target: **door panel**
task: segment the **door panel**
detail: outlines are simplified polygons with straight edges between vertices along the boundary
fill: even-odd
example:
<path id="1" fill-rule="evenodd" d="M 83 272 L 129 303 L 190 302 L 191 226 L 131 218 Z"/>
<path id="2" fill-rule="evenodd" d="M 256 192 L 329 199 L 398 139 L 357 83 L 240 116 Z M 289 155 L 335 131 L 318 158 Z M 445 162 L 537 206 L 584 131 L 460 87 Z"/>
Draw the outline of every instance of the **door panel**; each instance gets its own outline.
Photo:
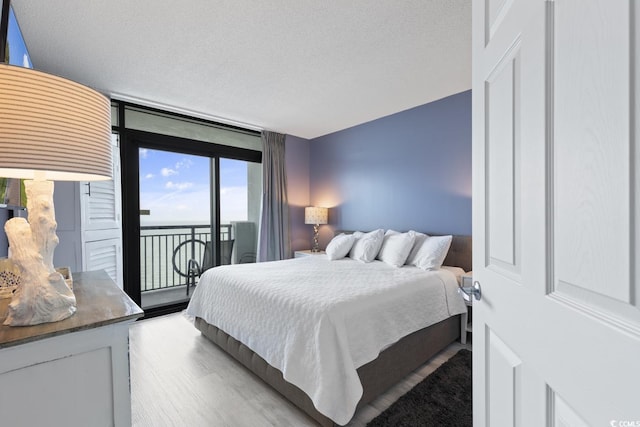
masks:
<path id="1" fill-rule="evenodd" d="M 488 223 L 487 250 L 487 265 L 499 272 L 519 281 L 519 237 L 520 233 L 519 200 L 520 196 L 519 177 L 520 173 L 519 162 L 519 102 L 518 89 L 520 85 L 519 60 L 519 41 L 516 41 L 491 73 L 485 84 L 486 123 L 485 127 L 486 137 L 485 141 L 488 167 L 486 190 L 486 202 Z"/>
<path id="2" fill-rule="evenodd" d="M 629 49 L 630 45 L 629 1 L 591 2 L 586 6 L 582 1 L 562 0 L 552 8 L 554 27 L 549 61 L 553 64 L 554 137 L 550 148 L 556 164 L 553 176 L 553 243 L 554 265 L 552 291 L 571 301 L 591 306 L 590 310 L 619 313 L 637 291 L 631 279 L 633 240 L 629 230 L 631 223 L 631 194 L 635 165 L 630 161 L 634 149 L 630 131 L 631 122 Z M 585 25 L 570 25 L 576 18 Z M 616 266 L 612 269 L 601 268 L 605 265 Z M 597 248 L 615 248 L 615 250 L 603 250 Z"/>
<path id="3" fill-rule="evenodd" d="M 619 422 L 640 422 L 640 404 L 638 399 L 640 338 L 638 225 L 639 178 L 637 137 L 638 87 L 638 8 L 633 2 L 600 0 L 508 1 L 496 7 L 488 0 L 473 3 L 473 177 L 474 279 L 482 283 L 482 300 L 474 303 L 474 426 L 525 426 L 624 425 Z"/>
<path id="4" fill-rule="evenodd" d="M 589 425 L 557 394 L 550 390 L 551 396 L 550 414 L 553 418 L 553 425 L 559 427 L 589 427 Z"/>
<path id="5" fill-rule="evenodd" d="M 486 29 L 485 34 L 485 44 L 488 44 L 494 34 L 499 27 L 504 17 L 513 3 L 514 0 L 487 0 L 485 6 L 485 25 Z"/>
<path id="6" fill-rule="evenodd" d="M 521 366 L 521 361 L 507 345 L 491 331 L 487 329 L 486 336 L 485 354 L 487 370 L 492 374 L 487 378 L 486 393 L 489 402 L 486 420 L 488 425 L 507 426 L 505 425 L 519 426 L 521 415 L 520 402 L 522 397 Z"/>

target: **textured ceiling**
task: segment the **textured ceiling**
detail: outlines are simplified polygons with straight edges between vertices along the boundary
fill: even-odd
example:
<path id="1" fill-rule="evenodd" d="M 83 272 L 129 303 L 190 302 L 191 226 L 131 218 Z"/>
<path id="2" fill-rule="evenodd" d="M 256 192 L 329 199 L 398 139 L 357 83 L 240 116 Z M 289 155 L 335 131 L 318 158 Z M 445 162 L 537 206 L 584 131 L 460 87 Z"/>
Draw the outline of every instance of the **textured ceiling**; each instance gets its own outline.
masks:
<path id="1" fill-rule="evenodd" d="M 61 0 L 57 1 L 11 0 L 35 68 L 83 83 L 114 97 L 252 128 L 272 130 L 305 138 L 314 138 L 420 105 L 469 89 L 471 85 L 471 0 L 352 0 L 186 0 L 179 2 L 172 0 Z"/>

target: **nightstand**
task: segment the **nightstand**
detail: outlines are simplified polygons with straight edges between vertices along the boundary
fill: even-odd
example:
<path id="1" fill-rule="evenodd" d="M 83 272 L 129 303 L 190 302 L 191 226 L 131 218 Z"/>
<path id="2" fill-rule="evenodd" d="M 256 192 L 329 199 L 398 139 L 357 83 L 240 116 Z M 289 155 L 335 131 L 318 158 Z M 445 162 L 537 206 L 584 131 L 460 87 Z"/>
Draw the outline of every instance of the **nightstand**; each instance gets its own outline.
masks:
<path id="1" fill-rule="evenodd" d="M 320 255 L 324 255 L 327 253 L 324 251 L 313 252 L 310 250 L 301 250 L 299 251 L 295 251 L 294 253 L 294 257 L 296 258 L 300 258 L 310 256 Z"/>
<path id="2" fill-rule="evenodd" d="M 461 343 L 466 345 L 467 338 L 467 334 L 472 334 L 472 302 L 473 300 L 470 296 L 468 299 L 464 298 L 465 303 L 467 307 L 467 313 L 462 315 L 461 330 Z M 461 287 L 469 287 L 473 286 L 473 273 L 474 272 L 470 271 L 461 276 Z"/>

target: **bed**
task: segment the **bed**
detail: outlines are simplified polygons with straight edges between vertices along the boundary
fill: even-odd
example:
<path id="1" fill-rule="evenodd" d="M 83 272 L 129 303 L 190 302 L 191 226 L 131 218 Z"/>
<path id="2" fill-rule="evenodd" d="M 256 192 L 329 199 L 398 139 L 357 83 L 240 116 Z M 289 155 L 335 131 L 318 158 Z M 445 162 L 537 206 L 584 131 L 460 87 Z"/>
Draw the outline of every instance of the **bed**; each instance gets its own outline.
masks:
<path id="1" fill-rule="evenodd" d="M 467 310 L 457 292 L 456 277 L 448 270 L 426 272 L 415 267 L 393 268 L 380 261 L 365 264 L 347 258 L 331 262 L 323 255 L 261 264 L 216 267 L 203 274 L 186 312 L 195 318 L 195 326 L 207 337 L 260 377 L 323 426 L 344 425 L 350 420 L 357 408 L 369 402 L 460 336 L 461 315 Z M 457 266 L 467 271 L 471 269 L 471 240 L 469 236 L 455 236 L 444 264 Z"/>

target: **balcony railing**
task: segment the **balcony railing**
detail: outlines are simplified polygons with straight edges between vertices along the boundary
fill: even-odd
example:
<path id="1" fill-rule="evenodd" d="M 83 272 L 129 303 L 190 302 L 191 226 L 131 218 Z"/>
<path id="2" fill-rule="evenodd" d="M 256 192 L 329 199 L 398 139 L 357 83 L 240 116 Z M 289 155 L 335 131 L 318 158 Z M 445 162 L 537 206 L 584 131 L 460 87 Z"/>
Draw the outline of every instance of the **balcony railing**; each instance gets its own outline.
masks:
<path id="1" fill-rule="evenodd" d="M 176 226 L 142 226 L 140 235 L 141 271 L 141 292 L 171 288 L 178 286 L 186 285 L 186 278 L 176 273 L 173 267 L 173 252 L 181 243 L 191 240 L 200 240 L 204 242 L 212 242 L 210 226 L 203 225 L 178 225 Z M 220 230 L 220 241 L 230 240 L 232 236 L 232 224 L 222 224 Z M 193 245 L 193 258 L 197 260 L 203 260 L 204 245 Z"/>

